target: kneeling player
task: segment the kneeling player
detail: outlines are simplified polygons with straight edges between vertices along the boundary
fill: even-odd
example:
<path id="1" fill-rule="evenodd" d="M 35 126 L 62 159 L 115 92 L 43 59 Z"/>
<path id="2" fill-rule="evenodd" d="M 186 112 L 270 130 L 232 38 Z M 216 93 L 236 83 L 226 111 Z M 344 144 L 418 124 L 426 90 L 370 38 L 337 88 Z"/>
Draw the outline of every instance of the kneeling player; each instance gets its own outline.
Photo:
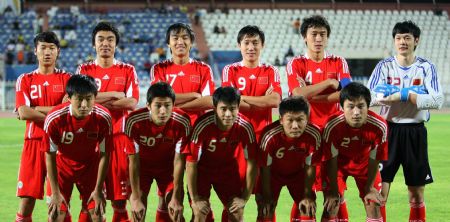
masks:
<path id="1" fill-rule="evenodd" d="M 250 196 L 255 182 L 256 172 L 255 158 L 256 146 L 255 137 L 252 125 L 244 116 L 239 113 L 240 95 L 237 90 L 231 87 L 220 87 L 214 92 L 213 97 L 214 110 L 202 115 L 195 124 L 187 157 L 186 171 L 189 193 L 192 199 L 192 208 L 194 213 L 195 221 L 206 221 L 206 216 L 210 210 L 210 205 L 209 200 L 211 187 L 213 187 L 222 203 L 226 207 L 227 213 L 223 214 L 222 221 L 243 221 L 243 209 Z M 234 157 L 240 152 L 244 152 L 247 162 L 247 170 L 245 181 L 240 180 L 239 165 L 238 160 Z"/>
<path id="2" fill-rule="evenodd" d="M 380 205 L 382 198 L 380 194 L 381 186 L 381 178 L 378 169 L 379 161 L 387 159 L 387 124 L 383 118 L 368 109 L 371 99 L 370 91 L 364 85 L 355 82 L 348 85 L 341 91 L 340 98 L 340 104 L 343 109 L 331 117 L 328 121 L 323 133 L 323 151 L 324 159 L 327 160 L 328 174 L 328 183 L 326 187 L 327 193 L 323 211 L 327 211 L 329 221 L 333 221 L 339 200 L 339 194 L 343 196 L 345 182 L 348 176 L 354 176 L 359 191 L 360 197 L 363 199 L 367 217 L 366 221 L 376 222 L 377 221 L 382 222 L 382 217 L 380 211 Z"/>
<path id="3" fill-rule="evenodd" d="M 282 187 L 286 185 L 296 205 L 300 207 L 301 216 L 298 218 L 291 218 L 291 221 L 311 221 L 314 219 L 316 206 L 315 201 L 315 195 L 311 188 L 315 180 L 315 168 L 314 164 L 320 159 L 319 149 L 321 142 L 321 135 L 318 127 L 308 122 L 309 116 L 309 106 L 306 100 L 302 97 L 290 97 L 283 100 L 279 105 L 280 120 L 273 123 L 265 128 L 260 144 L 262 156 L 258 161 L 261 166 L 261 183 L 263 199 L 262 206 L 258 206 L 265 221 L 273 221 L 274 213 Z"/>
<path id="4" fill-rule="evenodd" d="M 47 135 L 46 158 L 46 165 L 52 194 L 49 203 L 49 221 L 63 221 L 67 213 L 74 183 L 79 190 L 82 201 L 82 210 L 88 210 L 91 221 L 103 221 L 105 200 L 102 190 L 108 164 L 111 141 L 112 128 L 111 117 L 107 108 L 94 104 L 97 88 L 94 78 L 81 75 L 74 75 L 68 81 L 66 89 L 70 103 L 65 103 L 55 107 L 45 120 L 44 129 Z"/>
<path id="5" fill-rule="evenodd" d="M 157 217 L 156 221 L 181 221 L 183 210 L 183 182 L 184 158 L 181 152 L 187 144 L 187 139 L 190 132 L 190 123 L 189 116 L 178 108 L 174 108 L 175 94 L 170 85 L 164 82 L 159 82 L 152 85 L 147 92 L 147 107 L 132 112 L 127 118 L 125 126 L 125 134 L 130 138 L 133 145 L 126 149 L 130 162 L 129 168 L 132 193 L 130 199 L 134 221 L 144 221 L 148 195 L 153 179 L 157 182 L 158 190 L 164 194 L 168 206 L 163 206 L 165 211 L 169 210 L 170 218 Z"/>

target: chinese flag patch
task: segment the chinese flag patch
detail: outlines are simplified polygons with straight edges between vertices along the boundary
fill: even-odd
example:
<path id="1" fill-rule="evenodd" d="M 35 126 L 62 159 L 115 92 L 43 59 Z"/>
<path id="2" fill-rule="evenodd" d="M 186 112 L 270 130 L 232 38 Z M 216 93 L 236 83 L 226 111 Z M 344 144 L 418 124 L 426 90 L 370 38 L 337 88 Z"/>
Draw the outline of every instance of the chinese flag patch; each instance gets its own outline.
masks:
<path id="1" fill-rule="evenodd" d="M 200 76 L 196 75 L 191 75 L 190 78 L 191 82 L 200 83 Z"/>
<path id="2" fill-rule="evenodd" d="M 63 85 L 53 85 L 53 92 L 64 92 Z"/>
<path id="3" fill-rule="evenodd" d="M 125 78 L 123 77 L 116 77 L 115 80 L 115 84 L 118 85 L 125 85 Z"/>

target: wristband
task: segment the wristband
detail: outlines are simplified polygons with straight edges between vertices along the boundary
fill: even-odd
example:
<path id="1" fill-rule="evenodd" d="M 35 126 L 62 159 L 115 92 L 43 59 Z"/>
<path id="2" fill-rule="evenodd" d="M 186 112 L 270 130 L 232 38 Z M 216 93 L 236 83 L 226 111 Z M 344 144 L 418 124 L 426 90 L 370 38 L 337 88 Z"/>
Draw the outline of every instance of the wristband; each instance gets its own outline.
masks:
<path id="1" fill-rule="evenodd" d="M 400 100 L 403 102 L 407 102 L 409 97 L 409 88 L 403 88 L 402 90 L 401 88 L 400 95 Z"/>

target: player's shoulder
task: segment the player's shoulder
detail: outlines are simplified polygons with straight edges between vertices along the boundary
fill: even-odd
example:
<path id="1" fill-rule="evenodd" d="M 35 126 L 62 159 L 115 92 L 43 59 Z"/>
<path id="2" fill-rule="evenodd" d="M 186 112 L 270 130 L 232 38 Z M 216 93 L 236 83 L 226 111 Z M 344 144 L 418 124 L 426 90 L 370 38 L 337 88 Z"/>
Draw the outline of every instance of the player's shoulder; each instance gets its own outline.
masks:
<path id="1" fill-rule="evenodd" d="M 68 77 L 70 78 L 73 74 L 63 69 L 55 69 L 55 70 L 54 74 L 60 76 Z"/>
<path id="2" fill-rule="evenodd" d="M 327 120 L 327 121 L 323 130 L 323 134 L 326 140 L 330 135 L 330 132 L 337 128 L 338 125 L 345 123 L 345 117 L 343 112 L 342 111 L 338 111 L 330 116 Z"/>
<path id="3" fill-rule="evenodd" d="M 166 68 L 173 65 L 174 64 L 172 60 L 170 59 L 166 59 L 161 61 L 160 61 L 153 65 L 153 68 L 156 69 L 161 69 Z"/>
<path id="4" fill-rule="evenodd" d="M 418 56 L 416 58 L 416 64 L 419 66 L 421 66 L 425 68 L 428 68 L 435 65 L 429 60 L 425 58 Z"/>
<path id="5" fill-rule="evenodd" d="M 278 135 L 281 133 L 283 133 L 283 128 L 279 120 L 277 120 L 270 124 L 265 127 L 264 126 L 263 132 L 261 138 L 261 143 L 266 143 L 277 135 Z"/>
<path id="6" fill-rule="evenodd" d="M 57 112 L 58 112 L 62 111 L 67 113 L 69 110 L 70 106 L 70 102 L 64 102 L 66 103 L 62 103 L 57 105 L 53 107 L 47 115 L 47 117 L 51 115 L 50 114 Z"/>
<path id="7" fill-rule="evenodd" d="M 194 132 L 202 129 L 206 126 L 208 125 L 215 124 L 215 115 L 214 111 L 208 111 L 199 117 L 196 121 L 194 125 Z"/>
<path id="8" fill-rule="evenodd" d="M 393 56 L 389 57 L 383 59 L 378 62 L 378 65 L 383 65 L 394 64 L 395 62 L 395 57 Z"/>
<path id="9" fill-rule="evenodd" d="M 262 68 L 265 70 L 271 71 L 275 73 L 278 73 L 278 68 L 277 68 L 274 66 L 268 63 L 261 63 L 260 66 Z"/>
<path id="10" fill-rule="evenodd" d="M 325 59 L 333 62 L 344 62 L 345 60 L 345 58 L 341 56 L 326 52 L 325 55 Z"/>
<path id="11" fill-rule="evenodd" d="M 114 66 L 121 69 L 126 69 L 131 70 L 129 69 L 133 70 L 135 69 L 134 65 L 133 65 L 129 63 L 124 62 L 119 60 L 114 60 Z"/>
<path id="12" fill-rule="evenodd" d="M 379 128 L 387 129 L 387 123 L 385 119 L 383 117 L 376 113 L 371 110 L 368 110 L 367 120 L 370 124 L 374 125 Z"/>
<path id="13" fill-rule="evenodd" d="M 50 123 L 60 118 L 61 117 L 70 113 L 70 104 L 71 103 L 67 102 L 65 103 L 64 103 L 54 106 L 47 115 L 45 119 L 44 129 L 47 129 Z"/>
<path id="14" fill-rule="evenodd" d="M 150 115 L 148 113 L 149 111 L 147 107 L 142 107 L 144 108 L 140 108 L 133 111 L 129 113 L 128 117 L 127 115 L 127 120 L 129 120 L 138 118 L 142 118 L 146 115 Z"/>
<path id="15" fill-rule="evenodd" d="M 202 61 L 192 58 L 190 58 L 189 62 L 191 65 L 199 67 L 205 69 L 210 69 L 210 65 L 209 65 L 206 63 Z"/>
<path id="16" fill-rule="evenodd" d="M 321 129 L 317 125 L 312 123 L 308 123 L 305 128 L 305 130 L 304 132 L 308 134 L 318 143 L 320 143 L 321 139 Z"/>
<path id="17" fill-rule="evenodd" d="M 38 76 L 38 69 L 32 71 L 31 72 L 23 73 L 20 75 L 19 76 L 17 79 L 17 81 L 19 81 L 33 78 L 34 77 Z"/>
<path id="18" fill-rule="evenodd" d="M 241 128 L 246 134 L 252 143 L 255 139 L 255 133 L 252 125 L 250 121 L 247 117 L 240 113 L 239 112 L 235 124 Z"/>
<path id="19" fill-rule="evenodd" d="M 112 122 L 112 118 L 109 110 L 105 107 L 99 104 L 95 104 L 93 107 L 92 113 L 97 116 L 100 117 L 106 121 L 110 123 Z"/>
<path id="20" fill-rule="evenodd" d="M 222 69 L 225 70 L 237 70 L 242 68 L 243 66 L 242 67 L 242 62 L 234 62 L 236 63 L 232 63 L 227 65 Z"/>
<path id="21" fill-rule="evenodd" d="M 190 122 L 190 116 L 185 112 L 179 108 L 175 107 L 174 106 L 171 117 L 173 120 L 175 122 L 182 125 L 185 128 L 190 128 L 191 123 Z"/>

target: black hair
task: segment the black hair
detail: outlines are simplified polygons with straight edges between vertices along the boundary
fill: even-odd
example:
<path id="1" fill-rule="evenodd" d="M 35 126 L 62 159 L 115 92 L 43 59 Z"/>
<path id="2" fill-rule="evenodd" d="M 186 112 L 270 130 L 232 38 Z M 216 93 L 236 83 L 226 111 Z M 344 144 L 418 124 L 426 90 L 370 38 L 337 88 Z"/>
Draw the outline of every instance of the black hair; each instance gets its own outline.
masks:
<path id="1" fill-rule="evenodd" d="M 147 103 L 150 105 L 154 98 L 159 97 L 169 97 L 172 101 L 173 104 L 175 101 L 175 93 L 173 89 L 168 83 L 164 82 L 157 82 L 150 86 L 147 92 Z"/>
<path id="2" fill-rule="evenodd" d="M 93 94 L 96 96 L 98 91 L 97 86 L 93 77 L 85 75 L 78 74 L 76 75 L 72 75 L 70 79 L 68 80 L 66 88 L 66 93 L 68 94 L 69 98 L 73 95 L 75 94 L 82 95 Z"/>
<path id="3" fill-rule="evenodd" d="M 54 32 L 50 31 L 44 31 L 46 32 L 42 32 L 36 35 L 34 39 L 34 47 L 37 48 L 39 42 L 52 43 L 56 45 L 58 49 L 59 47 L 60 49 L 60 44 L 59 40 L 57 36 Z"/>
<path id="4" fill-rule="evenodd" d="M 398 34 L 404 34 L 409 33 L 413 35 L 415 39 L 420 37 L 421 31 L 419 27 L 413 22 L 410 20 L 408 20 L 406 21 L 396 23 L 392 31 L 392 37 L 395 38 L 395 35 Z"/>
<path id="5" fill-rule="evenodd" d="M 353 101 L 363 98 L 368 106 L 370 105 L 371 99 L 371 94 L 369 89 L 364 85 L 360 83 L 356 82 L 351 82 L 340 91 L 340 103 L 341 107 L 343 107 L 346 100 Z"/>
<path id="6" fill-rule="evenodd" d="M 292 97 L 284 98 L 281 102 L 279 106 L 279 112 L 280 116 L 282 116 L 287 113 L 291 113 L 302 112 L 309 116 L 309 112 L 310 108 L 309 109 L 309 104 L 305 98 L 301 96 L 296 96 Z"/>
<path id="7" fill-rule="evenodd" d="M 258 36 L 260 37 L 262 45 L 264 45 L 265 41 L 265 35 L 263 31 L 257 26 L 249 25 L 247 25 L 240 30 L 237 37 L 237 43 L 240 44 L 244 37 L 247 36 L 251 37 Z"/>
<path id="8" fill-rule="evenodd" d="M 115 35 L 116 41 L 116 46 L 119 44 L 120 40 L 120 35 L 118 30 L 112 23 L 105 21 L 101 21 L 103 22 L 99 22 L 94 28 L 92 32 L 92 44 L 94 47 L 95 43 L 95 38 L 96 34 L 100 31 L 110 31 Z"/>
<path id="9" fill-rule="evenodd" d="M 307 33 L 307 30 L 310 28 L 319 28 L 324 27 L 327 31 L 327 37 L 329 37 L 331 33 L 331 29 L 329 24 L 326 18 L 320 15 L 312 15 L 312 16 L 305 18 L 302 23 L 300 29 L 301 34 L 303 38 L 305 38 Z"/>
<path id="10" fill-rule="evenodd" d="M 167 30 L 166 33 L 166 44 L 169 44 L 170 42 L 170 36 L 173 31 L 176 35 L 184 30 L 189 36 L 192 43 L 195 41 L 195 34 L 191 27 L 188 25 L 184 23 L 175 23 L 171 25 L 170 25 Z"/>
<path id="11" fill-rule="evenodd" d="M 225 103 L 226 104 L 237 104 L 239 107 L 241 97 L 240 93 L 235 88 L 231 87 L 218 87 L 213 94 L 213 103 L 214 107 L 217 107 L 218 103 L 221 102 Z"/>

